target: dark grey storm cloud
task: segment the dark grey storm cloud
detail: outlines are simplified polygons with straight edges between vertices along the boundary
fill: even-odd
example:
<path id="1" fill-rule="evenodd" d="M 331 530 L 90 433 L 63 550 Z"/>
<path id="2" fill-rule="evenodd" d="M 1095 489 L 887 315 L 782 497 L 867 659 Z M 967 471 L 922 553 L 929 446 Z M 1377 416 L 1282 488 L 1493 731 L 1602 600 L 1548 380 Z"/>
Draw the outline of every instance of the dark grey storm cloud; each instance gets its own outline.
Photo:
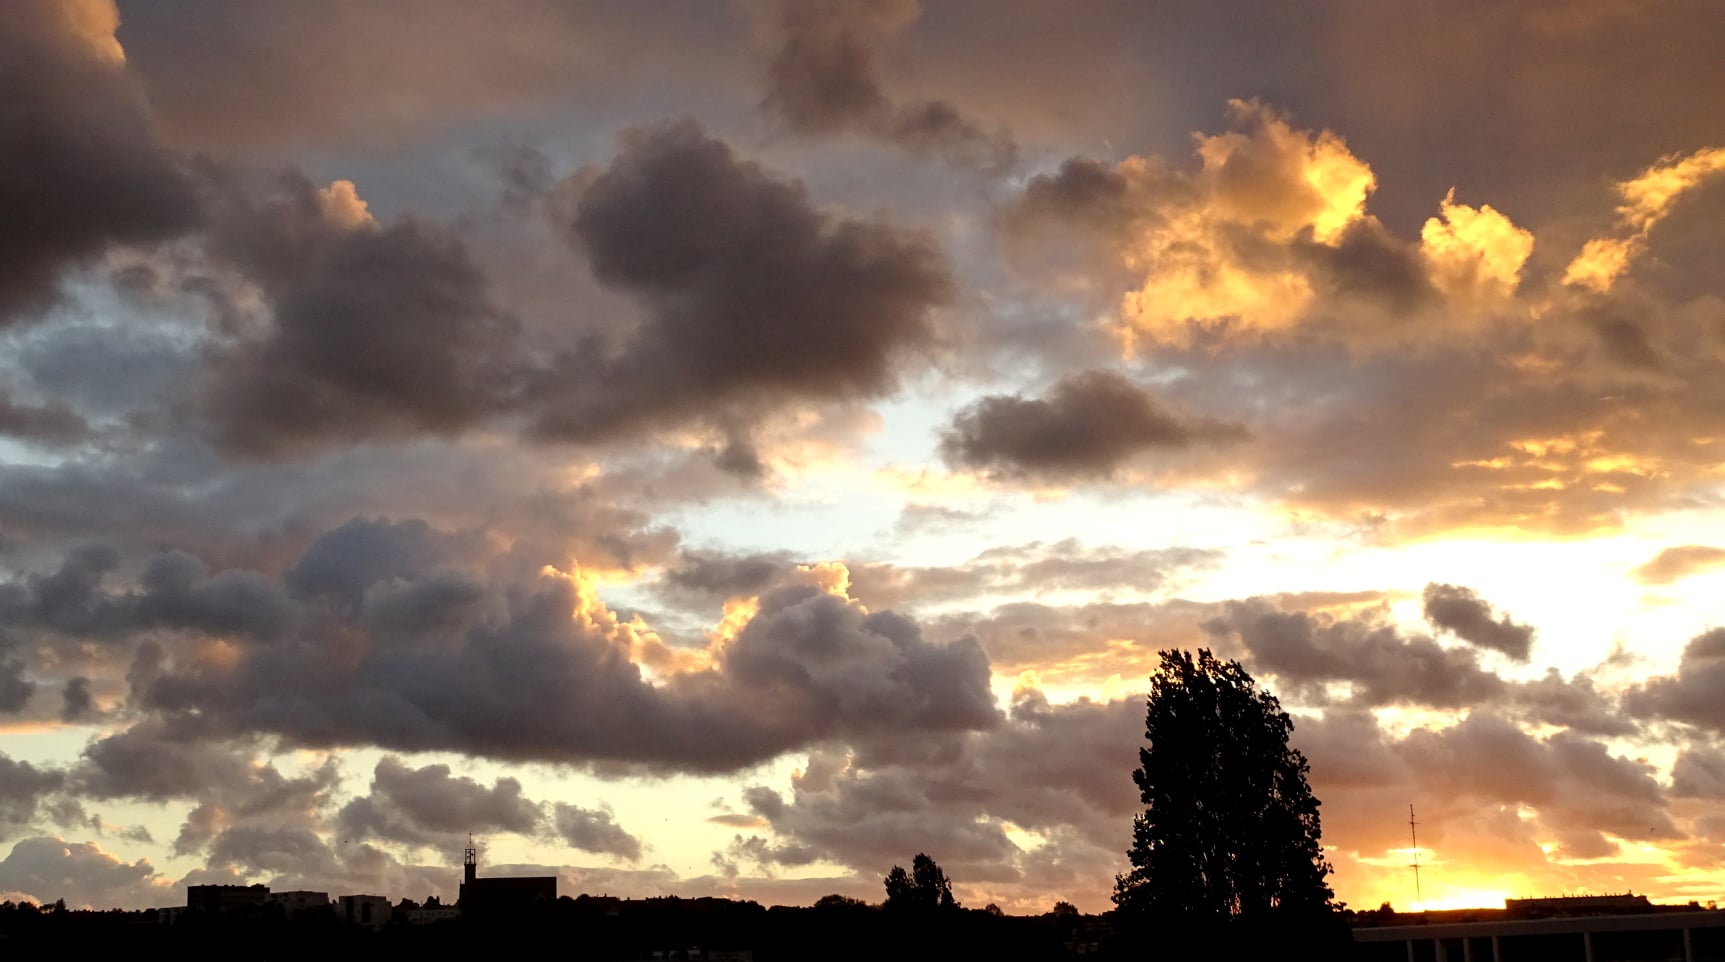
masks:
<path id="1" fill-rule="evenodd" d="M 21 0 L 10 5 L 0 31 L 0 89 L 7 90 L 7 107 L 0 115 L 0 209 L 7 213 L 0 227 L 0 326 L 31 316 L 57 300 L 61 272 L 68 267 L 91 260 L 114 244 L 151 244 L 193 227 L 199 215 L 194 190 L 175 160 L 158 147 L 145 100 L 117 56 L 119 52 L 83 19 L 75 6 L 48 0 Z"/>
<path id="2" fill-rule="evenodd" d="M 48 574 L 29 574 L 0 584 L 0 621 L 16 628 L 37 628 L 80 639 L 124 640 L 133 633 L 152 627 L 183 629 L 215 635 L 273 639 L 289 628 L 296 614 L 281 587 L 256 573 L 229 569 L 211 575 L 203 561 L 177 548 L 148 557 L 134 589 L 108 590 L 103 583 L 121 567 L 118 549 L 102 541 L 72 548 L 58 568 Z"/>
<path id="3" fill-rule="evenodd" d="M 1424 590 L 1424 613 L 1427 620 L 1435 627 L 1449 632 L 1473 645 L 1502 653 L 1517 661 L 1526 661 L 1529 656 L 1534 630 L 1531 626 L 1515 624 L 1507 614 L 1497 620 L 1492 606 L 1478 597 L 1472 589 L 1445 584 L 1431 583 Z"/>
<path id="4" fill-rule="evenodd" d="M 373 837 L 414 845 L 443 845 L 451 848 L 462 833 L 502 831 L 526 834 L 533 832 L 546 817 L 541 805 L 525 797 L 520 782 L 512 777 L 499 778 L 490 789 L 470 778 L 453 775 L 449 766 L 437 763 L 414 769 L 395 756 L 386 756 L 376 765 L 369 795 L 355 797 L 344 806 L 338 816 L 343 836 L 355 838 Z"/>
<path id="5" fill-rule="evenodd" d="M 999 172 L 1014 165 L 1018 149 L 1007 132 L 987 133 L 952 104 L 941 100 L 896 104 L 882 87 L 877 64 L 878 48 L 892 34 L 918 17 L 918 3 L 901 0 L 846 0 L 838 3 L 809 4 L 774 1 L 767 12 L 774 44 L 766 70 L 766 94 L 762 106 L 792 130 L 811 135 L 859 133 L 877 137 L 917 155 L 935 156 L 954 164 Z"/>
<path id="6" fill-rule="evenodd" d="M 1005 226 L 1017 233 L 1055 224 L 1080 227 L 1106 237 L 1120 238 L 1157 217 L 1157 204 L 1184 199 L 1191 188 L 1170 172 L 1156 178 L 1154 190 L 1132 180 L 1120 171 L 1092 158 L 1075 157 L 1066 159 L 1054 171 L 1031 176 L 1018 198 L 1004 211 Z"/>
<path id="7" fill-rule="evenodd" d="M 879 871 L 903 857 L 903 847 L 934 853 L 953 876 L 970 881 L 1025 881 L 1050 885 L 1054 899 L 1089 873 L 1115 871 L 1123 820 L 1129 821 L 1138 794 L 1122 772 L 1129 771 L 1142 735 L 1143 704 L 1135 699 L 1101 703 L 1085 700 L 1054 706 L 1033 689 L 1016 696 L 1009 719 L 995 730 L 913 743 L 862 745 L 853 753 L 817 750 L 800 770 L 789 798 L 765 786 L 752 787 L 743 796 L 749 811 L 772 826 L 773 838 L 741 837 L 721 856 L 721 861 L 801 866 L 822 859 Z M 1048 843 L 1030 852 L 1020 851 L 1005 833 L 1003 822 L 1044 835 Z"/>
<path id="8" fill-rule="evenodd" d="M 1294 258 L 1312 268 L 1312 277 L 1322 292 L 1328 294 L 1338 305 L 1354 303 L 1393 315 L 1404 315 L 1437 302 L 1439 295 L 1417 246 L 1393 235 L 1375 220 L 1362 219 L 1349 226 L 1333 244 L 1318 243 L 1303 237 L 1296 239 L 1292 247 Z"/>
<path id="9" fill-rule="evenodd" d="M 1714 747 L 1703 744 L 1690 744 L 1680 751 L 1673 765 L 1671 774 L 1672 794 L 1679 797 L 1701 798 L 1711 800 L 1725 800 L 1725 753 Z"/>
<path id="10" fill-rule="evenodd" d="M 691 551 L 685 553 L 676 564 L 666 569 L 662 576 L 660 591 L 670 597 L 712 603 L 716 603 L 734 597 L 755 595 L 779 581 L 796 563 L 789 553 L 734 555 L 711 551 Z"/>
<path id="11" fill-rule="evenodd" d="M 954 467 L 982 470 L 1008 477 L 1053 479 L 1102 478 L 1150 450 L 1178 450 L 1200 443 L 1234 441 L 1246 436 L 1241 426 L 1181 418 L 1163 409 L 1150 393 L 1118 373 L 1095 369 L 1061 378 L 1044 398 L 1026 398 L 1020 395 L 988 395 L 956 414 L 941 440 L 942 456 Z"/>
<path id="12" fill-rule="evenodd" d="M 4 637 L 0 635 L 0 713 L 19 713 L 26 707 L 36 691 L 37 684 L 25 675 L 26 667 L 24 661 L 8 651 Z"/>
<path id="13" fill-rule="evenodd" d="M 131 677 L 133 703 L 159 718 L 98 741 L 85 751 L 91 794 L 171 797 L 192 783 L 240 781 L 231 761 L 196 748 L 201 739 L 268 733 L 307 745 L 371 744 L 406 750 L 447 749 L 514 759 L 633 762 L 670 769 L 731 770 L 822 739 L 900 732 L 947 732 L 990 727 L 997 722 L 987 658 L 974 638 L 931 644 L 912 621 L 889 612 L 865 613 L 860 607 L 805 585 L 787 585 L 763 595 L 758 613 L 724 650 L 719 665 L 649 684 L 611 621 L 578 615 L 580 603 L 569 580 L 545 575 L 492 582 L 467 572 L 457 563 L 462 539 L 409 523 L 355 521 L 309 549 L 286 577 L 296 594 L 294 624 L 312 626 L 233 650 L 175 643 L 140 649 Z"/>
<path id="14" fill-rule="evenodd" d="M 82 439 L 88 431 L 88 425 L 83 417 L 66 405 L 57 403 L 31 404 L 15 401 L 8 392 L 0 389 L 0 436 L 49 444 L 64 444 Z"/>
<path id="15" fill-rule="evenodd" d="M 1693 638 L 1687 645 L 1675 674 L 1652 679 L 1624 694 L 1624 705 L 1633 716 L 1681 722 L 1718 733 L 1725 733 L 1725 699 L 1719 696 L 1725 689 L 1725 628 L 1715 628 Z"/>
<path id="16" fill-rule="evenodd" d="M 62 690 L 62 707 L 60 716 L 63 721 L 74 722 L 83 720 L 93 712 L 94 704 L 90 686 L 90 679 L 83 676 L 76 676 L 67 680 Z"/>
<path id="17" fill-rule="evenodd" d="M 355 218 L 350 199 L 322 194 L 300 175 L 288 173 L 262 200 L 244 186 L 229 185 L 209 242 L 214 256 L 231 262 L 266 293 L 271 315 L 265 334 L 232 344 L 218 359 L 207 407 L 217 440 L 225 449 L 253 456 L 279 456 L 314 444 L 427 433 L 451 435 L 467 428 L 502 405 L 512 389 L 514 324 L 491 302 L 487 279 L 452 230 L 409 216 L 386 226 Z M 348 210 L 330 210 L 345 200 Z"/>
<path id="18" fill-rule="evenodd" d="M 310 801 L 334 788 L 338 773 L 333 761 L 303 776 L 285 776 L 272 764 L 256 764 L 243 739 L 236 745 L 196 742 L 187 737 L 184 726 L 148 717 L 123 730 L 92 741 L 71 773 L 72 784 L 83 797 L 99 799 L 133 798 L 155 801 L 197 798 L 228 816 L 274 812 L 310 807 Z"/>
<path id="19" fill-rule="evenodd" d="M 901 356 L 932 343 L 931 311 L 950 297 L 947 263 L 931 238 L 878 222 L 829 216 L 815 207 L 800 183 L 775 178 L 753 162 L 739 160 L 727 145 L 688 121 L 631 132 L 622 154 L 581 193 L 571 229 L 601 282 L 633 295 L 648 312 L 645 323 L 615 356 L 605 357 L 597 344 L 564 355 L 553 362 L 533 401 L 542 407 L 536 430 L 545 437 L 575 441 L 605 440 L 641 428 L 693 421 L 734 428 L 747 413 L 790 400 L 835 401 L 877 397 L 893 389 Z"/>
<path id="20" fill-rule="evenodd" d="M 557 836 L 578 850 L 634 861 L 641 859 L 642 851 L 640 841 L 615 821 L 611 812 L 603 809 L 588 809 L 558 801 L 553 807 L 552 826 Z"/>
<path id="21" fill-rule="evenodd" d="M 0 752 L 0 830 L 6 826 L 29 823 L 35 816 L 38 804 L 50 793 L 59 789 L 64 783 L 64 774 L 58 770 L 39 768 L 26 761 L 18 761 Z"/>
<path id="22" fill-rule="evenodd" d="M 1225 605 L 1225 614 L 1205 627 L 1217 636 L 1237 636 L 1250 653 L 1252 667 L 1275 675 L 1281 688 L 1305 692 L 1320 702 L 1325 700 L 1323 689 L 1327 682 L 1351 682 L 1356 688 L 1353 700 L 1362 705 L 1415 704 L 1441 708 L 1463 708 L 1496 700 L 1507 690 L 1505 681 L 1481 667 L 1473 651 L 1443 648 L 1429 637 L 1403 637 L 1393 626 L 1372 619 L 1334 618 L 1327 615 L 1284 611 L 1264 601 L 1254 599 Z"/>

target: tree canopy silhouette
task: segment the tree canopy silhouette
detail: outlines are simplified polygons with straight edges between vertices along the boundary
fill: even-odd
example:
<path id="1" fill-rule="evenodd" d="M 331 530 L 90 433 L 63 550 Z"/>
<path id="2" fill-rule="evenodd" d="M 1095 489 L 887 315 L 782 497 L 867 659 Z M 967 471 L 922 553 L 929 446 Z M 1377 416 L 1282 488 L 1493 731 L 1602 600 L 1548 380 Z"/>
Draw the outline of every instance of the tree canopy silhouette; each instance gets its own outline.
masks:
<path id="1" fill-rule="evenodd" d="M 956 907 L 948 878 L 931 857 L 919 852 L 914 858 L 912 870 L 908 873 L 900 866 L 894 865 L 884 880 L 887 908 L 900 908 L 927 909 Z"/>
<path id="2" fill-rule="evenodd" d="M 1140 748 L 1140 766 L 1133 774 L 1146 810 L 1135 819 L 1130 872 L 1117 878 L 1114 900 L 1127 920 L 1217 928 L 1237 933 L 1283 929 L 1290 925 L 1322 927 L 1333 918 L 1327 864 L 1320 843 L 1319 803 L 1307 786 L 1308 761 L 1288 743 L 1293 724 L 1274 696 L 1260 689 L 1238 662 L 1217 660 L 1206 648 L 1196 654 L 1177 650 L 1164 651 L 1147 700 L 1146 747 Z"/>

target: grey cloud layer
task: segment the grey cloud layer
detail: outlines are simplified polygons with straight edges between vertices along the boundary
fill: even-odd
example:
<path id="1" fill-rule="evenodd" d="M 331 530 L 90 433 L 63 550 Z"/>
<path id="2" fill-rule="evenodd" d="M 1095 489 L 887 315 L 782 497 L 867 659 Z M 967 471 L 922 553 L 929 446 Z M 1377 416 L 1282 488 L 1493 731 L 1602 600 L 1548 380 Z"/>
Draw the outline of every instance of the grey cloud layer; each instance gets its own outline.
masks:
<path id="1" fill-rule="evenodd" d="M 840 3 L 813 5 L 771 0 L 762 13 L 772 46 L 766 69 L 766 95 L 761 105 L 793 130 L 803 134 L 826 135 L 855 132 L 874 136 L 918 155 L 933 155 L 951 163 L 997 172 L 1008 170 L 1017 160 L 1017 146 L 1006 132 L 987 133 L 949 102 L 942 100 L 895 104 L 883 88 L 878 64 L 879 48 L 890 35 L 905 28 L 921 14 L 917 0 L 846 0 Z"/>
<path id="2" fill-rule="evenodd" d="M 173 628 L 185 636 L 177 641 L 142 643 L 129 675 L 131 705 L 167 719 L 160 727 L 136 727 L 91 746 L 90 758 L 106 776 L 132 778 L 132 793 L 163 795 L 196 778 L 180 766 L 199 764 L 193 740 L 270 732 L 307 745 L 375 744 L 409 750 L 445 748 L 506 758 L 636 762 L 672 768 L 723 771 L 759 762 L 813 740 L 890 731 L 952 731 L 991 726 L 996 720 L 986 655 L 972 638 L 931 644 L 913 622 L 889 612 L 870 613 L 811 587 L 791 585 L 771 591 L 715 667 L 650 684 L 608 612 L 592 610 L 566 579 L 542 576 L 492 583 L 474 573 L 466 542 L 418 523 L 356 520 L 315 543 L 278 583 L 252 572 L 224 571 L 197 583 L 198 563 L 181 553 L 158 556 L 146 565 L 142 592 L 102 590 L 101 581 L 120 561 L 111 547 L 78 554 L 54 573 L 6 586 L 16 621 L 52 635 L 122 641 L 149 627 Z M 233 638 L 241 647 L 231 653 L 199 643 L 203 637 Z M 124 748 L 133 743 L 152 746 L 147 757 Z"/>

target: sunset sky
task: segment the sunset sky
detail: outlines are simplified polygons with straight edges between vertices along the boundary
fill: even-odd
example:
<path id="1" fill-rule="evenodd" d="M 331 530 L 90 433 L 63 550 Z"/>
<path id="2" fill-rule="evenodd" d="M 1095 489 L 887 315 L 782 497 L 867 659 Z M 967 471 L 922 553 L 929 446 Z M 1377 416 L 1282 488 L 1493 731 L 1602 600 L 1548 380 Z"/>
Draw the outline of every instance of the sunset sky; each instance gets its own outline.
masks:
<path id="1" fill-rule="evenodd" d="M 0 897 L 126 907 L 184 904 L 186 884 L 240 882 L 345 893 L 452 897 L 470 831 L 490 873 L 561 875 L 561 893 L 716 895 L 802 905 L 834 891 L 879 902 L 886 870 L 927 851 L 972 907 L 1105 909 L 1130 840 L 1148 675 L 1161 648 L 1205 646 L 1244 665 L 1295 716 L 1340 900 L 1415 909 L 1407 807 L 1417 809 L 1425 906 L 1628 889 L 1664 901 L 1725 899 L 1725 26 L 1716 0 L 1239 0 L 843 0 L 839 2 L 8 0 L 0 6 Z"/>

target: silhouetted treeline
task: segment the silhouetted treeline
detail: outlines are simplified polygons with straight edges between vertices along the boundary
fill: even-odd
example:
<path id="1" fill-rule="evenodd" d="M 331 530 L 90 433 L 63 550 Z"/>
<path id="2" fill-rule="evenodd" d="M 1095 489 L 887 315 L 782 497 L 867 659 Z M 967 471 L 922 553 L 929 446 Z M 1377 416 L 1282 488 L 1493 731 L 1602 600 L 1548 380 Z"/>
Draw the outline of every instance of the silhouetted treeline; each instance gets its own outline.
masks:
<path id="1" fill-rule="evenodd" d="M 1025 917 L 952 907 L 928 911 L 893 909 L 832 897 L 813 907 L 763 907 L 756 903 L 712 898 L 656 898 L 629 900 L 584 897 L 563 899 L 506 918 L 448 921 L 419 926 L 396 920 L 377 930 L 343 924 L 331 913 L 292 918 L 185 913 L 172 925 L 157 924 L 155 912 L 89 912 L 0 905 L 0 954 L 18 958 L 49 957 L 47 953 L 145 952 L 173 959 L 279 959 L 383 957 L 410 959 L 486 958 L 533 944 L 574 962 L 641 959 L 748 958 L 761 962 L 781 960 L 956 959 L 1040 960 L 1096 957 L 1107 929 L 1104 918 L 1067 912 Z"/>

